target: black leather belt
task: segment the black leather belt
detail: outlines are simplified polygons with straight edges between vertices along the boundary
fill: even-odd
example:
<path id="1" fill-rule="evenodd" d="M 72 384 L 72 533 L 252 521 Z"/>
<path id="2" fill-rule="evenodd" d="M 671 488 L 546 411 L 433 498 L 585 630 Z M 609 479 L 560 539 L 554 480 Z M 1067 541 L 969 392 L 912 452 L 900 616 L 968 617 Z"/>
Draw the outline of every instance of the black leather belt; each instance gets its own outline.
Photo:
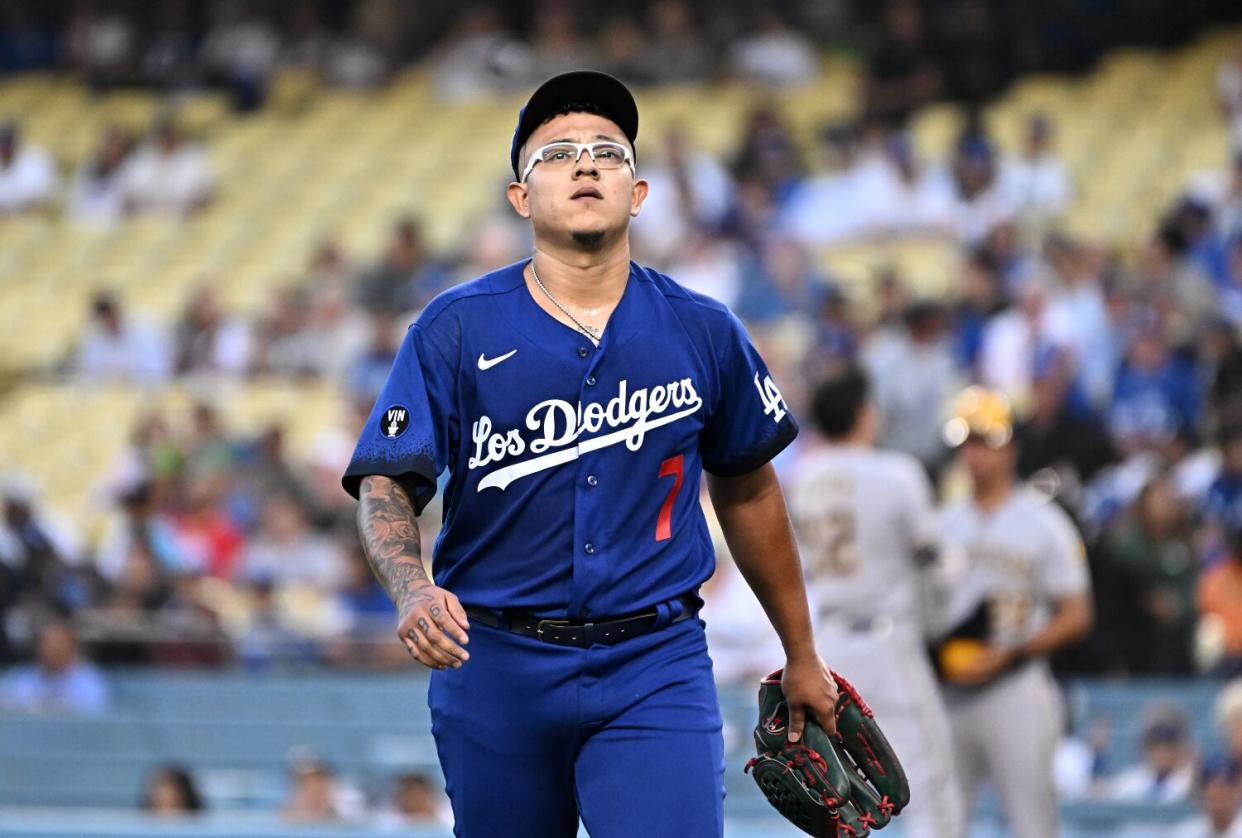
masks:
<path id="1" fill-rule="evenodd" d="M 515 611 L 499 611 L 472 606 L 465 607 L 469 618 L 493 628 L 500 628 L 552 644 L 585 648 L 595 644 L 613 645 L 623 640 L 649 633 L 660 626 L 679 622 L 697 615 L 700 600 L 688 594 L 636 614 L 614 618 L 590 621 L 546 618 Z M 661 609 L 669 608 L 668 617 L 661 621 Z"/>

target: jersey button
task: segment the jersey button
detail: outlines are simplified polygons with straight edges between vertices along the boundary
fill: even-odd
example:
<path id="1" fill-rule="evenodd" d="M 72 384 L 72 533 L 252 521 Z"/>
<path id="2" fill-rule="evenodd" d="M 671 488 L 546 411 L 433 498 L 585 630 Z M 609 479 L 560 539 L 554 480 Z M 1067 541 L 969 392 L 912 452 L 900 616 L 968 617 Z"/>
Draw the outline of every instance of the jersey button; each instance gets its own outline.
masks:
<path id="1" fill-rule="evenodd" d="M 577 351 L 578 357 L 584 359 L 588 357 L 589 351 L 584 345 L 583 347 L 579 347 Z"/>
<path id="2" fill-rule="evenodd" d="M 598 485 L 598 480 L 597 475 L 591 474 L 587 476 L 586 481 L 589 486 L 594 487 Z"/>
<path id="3" fill-rule="evenodd" d="M 588 376 L 585 382 L 587 386 L 595 386 L 596 380 L 594 376 Z"/>
<path id="4" fill-rule="evenodd" d="M 596 551 L 595 546 L 591 543 L 586 543 L 584 546 L 584 552 L 589 555 L 593 555 Z"/>

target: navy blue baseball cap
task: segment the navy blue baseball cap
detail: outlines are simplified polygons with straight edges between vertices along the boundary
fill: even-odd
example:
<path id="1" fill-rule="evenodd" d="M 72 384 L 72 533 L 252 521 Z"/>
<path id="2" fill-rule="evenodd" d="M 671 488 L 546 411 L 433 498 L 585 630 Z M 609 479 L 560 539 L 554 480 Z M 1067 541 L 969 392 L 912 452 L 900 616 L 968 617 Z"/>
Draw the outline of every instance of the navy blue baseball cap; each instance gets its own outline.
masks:
<path id="1" fill-rule="evenodd" d="M 638 133 L 638 115 L 637 106 L 632 94 L 622 82 L 609 74 L 593 71 L 574 71 L 550 78 L 539 87 L 520 111 L 511 146 L 511 165 L 516 179 L 519 175 L 518 162 L 520 150 L 532 133 L 548 119 L 568 106 L 578 104 L 586 105 L 617 124 L 632 146 Z"/>

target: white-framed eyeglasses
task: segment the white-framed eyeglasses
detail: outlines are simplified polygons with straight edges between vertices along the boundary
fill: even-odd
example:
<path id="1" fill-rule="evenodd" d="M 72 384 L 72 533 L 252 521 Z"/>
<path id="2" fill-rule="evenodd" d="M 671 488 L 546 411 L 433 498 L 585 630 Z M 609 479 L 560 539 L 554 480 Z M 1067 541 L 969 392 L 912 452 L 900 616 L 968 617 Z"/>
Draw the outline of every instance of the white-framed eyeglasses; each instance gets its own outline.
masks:
<path id="1" fill-rule="evenodd" d="M 580 143 L 562 141 L 548 144 L 539 148 L 532 153 L 519 182 L 525 182 L 535 165 L 541 163 L 547 167 L 564 168 L 575 165 L 585 151 L 600 170 L 614 170 L 628 164 L 635 173 L 634 161 L 629 149 L 622 144 L 610 142 Z"/>

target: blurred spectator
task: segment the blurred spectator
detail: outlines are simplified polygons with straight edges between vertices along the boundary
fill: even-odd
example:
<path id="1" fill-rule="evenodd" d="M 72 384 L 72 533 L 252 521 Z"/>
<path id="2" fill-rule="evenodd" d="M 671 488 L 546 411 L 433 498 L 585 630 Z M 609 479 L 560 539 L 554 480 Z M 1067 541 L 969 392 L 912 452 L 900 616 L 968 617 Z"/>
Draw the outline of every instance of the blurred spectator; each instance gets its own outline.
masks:
<path id="1" fill-rule="evenodd" d="M 880 121 L 893 127 L 901 127 L 912 112 L 938 95 L 944 85 L 920 4 L 914 0 L 888 0 L 883 9 L 883 29 L 875 46 L 868 55 L 866 103 L 867 111 Z"/>
<path id="2" fill-rule="evenodd" d="M 1225 533 L 1242 530 L 1242 423 L 1233 421 L 1223 427 L 1218 436 L 1221 458 L 1219 471 L 1208 490 L 1202 511 L 1205 522 L 1211 527 L 1211 535 L 1219 541 Z"/>
<path id="3" fill-rule="evenodd" d="M 1100 598 L 1116 598 L 1106 607 L 1112 617 L 1100 629 L 1116 631 L 1127 673 L 1139 675 L 1192 675 L 1192 641 L 1197 619 L 1195 593 L 1198 565 L 1194 549 L 1192 522 L 1167 476 L 1160 475 L 1146 484 L 1133 507 L 1108 533 L 1102 559 L 1107 565 L 1101 571 Z"/>
<path id="4" fill-rule="evenodd" d="M 393 71 L 392 54 L 398 46 L 397 41 L 406 27 L 402 17 L 412 6 L 387 0 L 363 0 L 352 7 L 352 17 L 349 28 L 344 34 L 332 40 L 324 60 L 323 73 L 325 81 L 334 86 L 354 90 L 372 89 L 388 81 Z"/>
<path id="5" fill-rule="evenodd" d="M 591 57 L 576 30 L 574 14 L 575 4 L 555 1 L 539 3 L 534 20 L 533 47 L 533 79 L 541 80 L 566 72 L 578 70 L 591 63 Z"/>
<path id="6" fill-rule="evenodd" d="M 1184 357 L 1174 354 L 1156 323 L 1141 323 L 1132 339 L 1118 373 L 1108 420 L 1109 426 L 1119 447 L 1128 453 L 1145 448 L 1162 445 L 1175 438 L 1181 429 L 1194 428 L 1199 420 L 1200 404 L 1194 366 Z"/>
<path id="7" fill-rule="evenodd" d="M 296 629 L 290 616 L 282 606 L 274 580 L 265 577 L 251 579 L 249 611 L 244 627 L 234 640 L 236 655 L 241 664 L 250 671 L 258 671 L 276 667 L 309 665 L 315 663 L 318 658 L 314 644 Z"/>
<path id="8" fill-rule="evenodd" d="M 144 40 L 140 62 L 140 73 L 146 84 L 170 91 L 181 90 L 191 85 L 196 79 L 198 71 L 197 52 L 197 33 L 193 30 L 191 9 L 188 0 L 164 0 L 155 6 L 155 24 Z"/>
<path id="9" fill-rule="evenodd" d="M 156 509 L 153 485 L 145 481 L 124 490 L 117 499 L 117 511 L 108 517 L 95 553 L 95 566 L 99 573 L 112 584 L 120 584 L 127 574 L 132 555 L 139 554 L 149 557 L 156 567 L 171 572 L 182 569 L 185 563 L 172 521 L 161 511 Z"/>
<path id="10" fill-rule="evenodd" d="M 893 133 L 884 139 L 882 165 L 875 169 L 874 182 L 867 187 L 871 191 L 872 215 L 870 225 L 876 233 L 911 235 L 923 234 L 939 236 L 948 233 L 954 196 L 946 180 L 918 161 L 910 139 L 903 134 Z"/>
<path id="11" fill-rule="evenodd" d="M 634 247 L 645 258 L 658 264 L 664 264 L 678 253 L 683 242 L 700 231 L 716 231 L 729 208 L 733 189 L 729 174 L 714 156 L 692 148 L 684 127 L 675 125 L 664 132 L 662 149 L 641 165 L 642 176 L 650 185 L 650 192 L 631 228 Z"/>
<path id="12" fill-rule="evenodd" d="M 785 210 L 784 224 L 794 238 L 806 245 L 824 246 L 869 235 L 877 226 L 879 204 L 892 178 L 888 162 L 882 155 L 871 153 L 866 146 L 858 125 L 847 123 L 827 126 L 821 133 L 821 153 L 826 169 L 803 180 L 791 191 Z"/>
<path id="13" fill-rule="evenodd" d="M 274 422 L 262 430 L 259 435 L 240 448 L 238 467 L 234 472 L 237 479 L 229 498 L 230 510 L 248 528 L 257 523 L 260 509 L 266 500 L 275 495 L 287 497 L 313 517 L 318 513 L 300 465 L 293 462 L 288 452 L 286 427 Z"/>
<path id="14" fill-rule="evenodd" d="M 91 715 L 105 712 L 110 702 L 106 681 L 98 669 L 80 655 L 77 638 L 69 623 L 53 620 L 39 632 L 36 657 L 33 663 L 12 667 L 0 681 L 0 707 L 7 712 L 73 714 Z"/>
<path id="15" fill-rule="evenodd" d="M 459 18 L 455 26 L 428 60 L 433 68 L 434 87 L 439 97 L 448 100 L 464 100 L 511 89 L 527 81 L 531 74 L 532 58 L 528 49 L 504 29 L 499 12 L 493 3 L 470 4 Z"/>
<path id="16" fill-rule="evenodd" d="M 232 578 L 245 543 L 244 534 L 223 508 L 222 500 L 228 485 L 228 474 L 218 474 L 214 476 L 198 476 L 188 480 L 183 487 L 184 499 L 174 519 L 177 537 L 189 571 L 195 574 L 227 579 Z"/>
<path id="17" fill-rule="evenodd" d="M 1204 624 L 1220 637 L 1219 648 L 1212 664 L 1214 673 L 1224 677 L 1242 676 L 1242 530 L 1230 530 L 1227 543 L 1228 551 L 1225 559 L 1206 569 L 1200 577 L 1197 590 L 1198 607 Z"/>
<path id="18" fill-rule="evenodd" d="M 355 636 L 372 638 L 382 636 L 386 639 L 397 614 L 392 600 L 373 572 L 360 544 L 352 539 L 347 554 L 347 572 L 345 581 L 335 596 L 346 617 L 350 630 Z"/>
<path id="19" fill-rule="evenodd" d="M 256 374 L 283 376 L 302 379 L 316 378 L 322 375 L 322 364 L 325 359 L 323 346 L 311 325 L 310 314 L 310 296 L 307 289 L 300 287 L 285 287 L 276 290 L 271 296 L 259 320 L 254 332 L 253 370 Z"/>
<path id="20" fill-rule="evenodd" d="M 385 312 L 389 314 L 420 308 L 439 291 L 443 276 L 431 259 L 419 222 L 412 217 L 400 218 L 393 226 L 391 235 L 381 261 L 362 272 L 358 279 L 354 294 L 355 301 L 371 312 Z"/>
<path id="21" fill-rule="evenodd" d="M 1226 683 L 1217 696 L 1212 710 L 1215 730 L 1227 756 L 1242 765 L 1242 680 L 1235 679 Z"/>
<path id="22" fill-rule="evenodd" d="M 106 129 L 94 154 L 80 165 L 74 174 L 66 209 L 67 214 L 76 220 L 105 226 L 113 224 L 121 219 L 125 210 L 122 183 L 123 165 L 128 158 L 133 144 L 132 139 L 125 130 L 117 126 L 111 126 Z"/>
<path id="23" fill-rule="evenodd" d="M 57 177 L 54 163 L 49 153 L 41 147 L 23 143 L 17 124 L 10 119 L 0 123 L 0 215 L 12 214 L 36 209 L 50 201 L 57 186 Z"/>
<path id="24" fill-rule="evenodd" d="M 742 253 L 732 242 L 700 232 L 686 231 L 671 253 L 667 268 L 670 274 L 677 277 L 679 284 L 695 292 L 703 294 L 732 307 L 736 304 L 743 282 Z M 804 277 L 798 276 L 795 281 L 799 283 L 805 281 Z"/>
<path id="25" fill-rule="evenodd" d="M 158 120 L 153 129 L 151 139 L 138 148 L 124 166 L 121 176 L 121 186 L 127 211 L 177 217 L 189 215 L 209 202 L 215 187 L 215 178 L 207 152 L 196 143 L 186 141 L 172 118 L 166 116 Z"/>
<path id="26" fill-rule="evenodd" d="M 1071 714 L 1066 712 L 1066 733 L 1058 744 L 1054 759 L 1054 781 L 1058 797 L 1062 800 L 1076 800 L 1097 796 L 1108 765 L 1111 732 L 1111 727 L 1107 717 L 1100 717 L 1092 720 L 1084 736 L 1078 736 L 1073 733 Z"/>
<path id="27" fill-rule="evenodd" d="M 57 612 L 69 611 L 89 603 L 95 594 L 95 580 L 88 565 L 83 562 L 84 556 L 77 532 L 72 522 L 57 515 L 40 499 L 33 481 L 22 473 L 12 472 L 4 476 L 0 492 L 0 589 L 0 660 L 10 659 L 14 654 L 33 648 L 38 625 Z"/>
<path id="28" fill-rule="evenodd" d="M 259 6 L 248 3 L 219 3 L 210 7 L 216 18 L 208 31 L 201 50 L 201 58 L 209 80 L 229 90 L 236 110 L 246 112 L 260 108 L 265 99 L 269 81 L 277 63 L 280 47 L 278 34 L 272 26 L 261 14 Z"/>
<path id="29" fill-rule="evenodd" d="M 881 446 L 905 452 L 919 460 L 930 473 L 936 474 L 948 454 L 941 435 L 943 421 L 942 412 L 950 399 L 960 391 L 963 384 L 954 359 L 947 329 L 947 315 L 940 303 L 920 301 L 910 305 L 904 316 L 904 328 L 897 333 L 897 338 L 880 354 L 873 343 L 864 346 L 862 354 L 874 385 L 874 397 L 880 420 L 878 441 Z"/>
<path id="30" fill-rule="evenodd" d="M 356 813 L 352 811 L 346 791 L 341 785 L 332 766 L 314 755 L 303 755 L 296 758 L 290 768 L 291 787 L 281 808 L 281 816 L 286 821 L 304 824 L 339 822 Z"/>
<path id="31" fill-rule="evenodd" d="M 404 335 L 388 314 L 378 313 L 372 317 L 370 345 L 354 357 L 345 373 L 346 392 L 354 399 L 370 404 L 377 398 L 390 372 Z"/>
<path id="32" fill-rule="evenodd" d="M 1205 377 L 1210 383 L 1209 396 L 1211 409 L 1218 423 L 1223 426 L 1242 422 L 1242 343 L 1232 324 L 1216 318 L 1200 335 L 1199 362 L 1205 373 Z"/>
<path id="33" fill-rule="evenodd" d="M 58 516 L 41 501 L 37 487 L 32 478 L 21 472 L 9 471 L 0 482 L 0 499 L 3 505 L 3 517 L 0 521 L 0 563 L 35 575 L 42 564 L 53 562 L 75 565 L 80 563 L 83 557 L 81 545 L 71 522 Z"/>
<path id="34" fill-rule="evenodd" d="M 772 237 L 759 252 L 759 260 L 742 274 L 743 283 L 733 307 L 739 316 L 756 325 L 770 325 L 787 318 L 802 320 L 815 316 L 826 301 L 826 297 L 838 291 L 814 269 L 807 249 L 791 239 Z"/>
<path id="35" fill-rule="evenodd" d="M 1242 326 L 1242 238 L 1236 238 L 1228 247 L 1228 255 L 1227 270 L 1225 281 L 1219 292 L 1219 310 L 1222 316 L 1235 328 Z"/>
<path id="36" fill-rule="evenodd" d="M 1104 426 L 1093 411 L 1083 404 L 1083 398 L 1076 394 L 1069 360 L 1065 354 L 1054 350 L 1043 354 L 1035 362 L 1032 372 L 1031 406 L 1026 419 L 1015 429 L 1021 445 L 1018 461 L 1019 475 L 1027 479 L 1040 470 L 1049 468 L 1055 470 L 1064 486 L 1070 490 L 1086 485 L 1105 467 L 1116 461 L 1118 455 Z"/>
<path id="37" fill-rule="evenodd" d="M 654 66 L 646 47 L 646 34 L 630 16 L 621 15 L 610 20 L 604 28 L 599 37 L 603 51 L 602 65 L 605 70 L 628 84 L 644 85 L 653 84 L 658 75 L 658 68 Z"/>
<path id="38" fill-rule="evenodd" d="M 1223 194 L 1220 198 L 1216 211 L 1215 225 L 1217 238 L 1224 242 L 1234 242 L 1242 233 L 1242 145 L 1234 148 L 1231 157 L 1231 164 Z M 1239 47 L 1242 48 L 1242 38 L 1239 38 Z"/>
<path id="39" fill-rule="evenodd" d="M 142 793 L 141 808 L 151 814 L 164 817 L 175 817 L 200 814 L 206 807 L 191 774 L 186 767 L 176 764 L 166 764 L 153 769 L 145 779 Z"/>
<path id="40" fill-rule="evenodd" d="M 1142 732 L 1143 762 L 1124 769 L 1108 783 L 1105 794 L 1109 799 L 1139 802 L 1150 804 L 1174 802 L 1189 798 L 1194 782 L 1194 755 L 1185 713 L 1177 704 L 1170 702 L 1150 706 L 1145 715 Z"/>
<path id="41" fill-rule="evenodd" d="M 787 124 L 779 113 L 770 108 L 760 107 L 750 112 L 743 127 L 743 134 L 732 162 L 733 174 L 738 181 L 756 181 L 768 190 L 778 206 L 783 204 L 797 187 L 802 174 L 802 164 L 797 145 Z"/>
<path id="42" fill-rule="evenodd" d="M 90 86 L 98 90 L 108 90 L 133 80 L 137 36 L 131 18 L 115 7 L 109 8 L 88 0 L 78 3 L 69 23 L 66 37 L 69 60 L 74 69 L 83 75 Z"/>
<path id="43" fill-rule="evenodd" d="M 312 531 L 304 511 L 289 497 L 277 494 L 264 499 L 257 532 L 243 554 L 239 571 L 240 577 L 247 580 L 269 580 L 278 586 L 298 582 L 308 583 L 322 591 L 334 591 L 343 583 L 345 575 L 345 564 L 337 545 Z M 290 556 L 296 556 L 298 561 L 290 561 Z"/>
<path id="44" fill-rule="evenodd" d="M 425 774 L 409 770 L 398 775 L 393 779 L 392 800 L 379 815 L 379 825 L 387 829 L 397 829 L 402 827 L 436 825 L 446 826 L 451 824 L 451 817 L 446 817 L 444 806 L 431 781 Z"/>
<path id="45" fill-rule="evenodd" d="M 752 12 L 757 24 L 747 28 L 732 46 L 729 57 L 732 72 L 741 79 L 777 86 L 793 86 L 809 84 L 815 79 L 818 71 L 818 59 L 814 49 L 805 36 L 796 30 L 772 8 Z"/>
<path id="46" fill-rule="evenodd" d="M 1067 165 L 1056 153 L 1053 142 L 1053 126 L 1049 116 L 1038 112 L 1028 116 L 1021 154 L 1007 162 L 1003 177 L 1004 184 L 1010 195 L 1009 199 L 1018 214 L 1029 217 L 1038 222 L 1043 222 L 1058 216 L 1068 208 L 1073 194 L 1072 180 Z"/>
<path id="47" fill-rule="evenodd" d="M 985 325 L 978 357 L 978 375 L 984 385 L 1001 390 L 1017 403 L 1024 403 L 1031 390 L 1037 359 L 1057 352 L 1057 342 L 1051 332 L 1046 304 L 1050 290 L 1046 280 L 1031 278 L 1018 289 L 1014 303 L 1007 309 L 991 318 Z"/>
<path id="48" fill-rule="evenodd" d="M 980 358 L 988 326 L 992 319 L 1005 310 L 1006 304 L 997 268 L 993 259 L 985 250 L 975 250 L 970 253 L 962 266 L 953 323 L 955 353 L 959 366 L 973 378 L 979 377 Z"/>
<path id="49" fill-rule="evenodd" d="M 373 318 L 350 304 L 348 290 L 342 283 L 323 284 L 309 294 L 309 308 L 307 314 L 307 329 L 317 337 L 318 357 L 314 364 L 317 374 L 333 383 L 341 381 L 353 359 L 371 343 Z"/>
<path id="50" fill-rule="evenodd" d="M 1172 306 L 1175 317 L 1184 324 L 1181 330 L 1186 334 L 1193 334 L 1217 315 L 1217 297 L 1210 278 L 1201 268 L 1186 256 L 1187 245 L 1184 235 L 1176 225 L 1167 220 L 1159 225 L 1156 232 L 1140 252 L 1135 272 L 1139 287 L 1137 291 L 1147 300 L 1162 300 Z"/>
<path id="51" fill-rule="evenodd" d="M 656 0 L 648 8 L 648 42 L 645 49 L 657 74 L 657 81 L 661 83 L 678 83 L 702 81 L 713 75 L 715 61 L 711 48 L 701 36 L 689 5 L 681 0 Z"/>
<path id="52" fill-rule="evenodd" d="M 91 303 L 91 319 L 79 344 L 74 364 L 75 371 L 85 378 L 94 381 L 110 379 L 126 379 L 141 382 L 157 382 L 167 378 L 171 362 L 164 338 L 155 328 L 140 318 L 124 314 L 118 300 L 109 292 L 97 292 Z"/>
<path id="53" fill-rule="evenodd" d="M 1044 263 L 1054 274 L 1059 286 L 1048 301 L 1047 320 L 1049 331 L 1069 353 L 1083 397 L 1096 409 L 1105 406 L 1112 395 L 1117 364 L 1118 338 L 1113 327 L 1100 277 L 1102 271 L 1101 256 L 1083 244 L 1061 235 L 1051 235 L 1046 238 L 1044 248 Z"/>
<path id="54" fill-rule="evenodd" d="M 1242 838 L 1242 817 L 1238 816 L 1242 804 L 1242 766 L 1232 757 L 1212 757 L 1205 761 L 1198 770 L 1196 780 L 1197 800 L 1203 815 L 1167 833 L 1173 838 Z"/>
<path id="55" fill-rule="evenodd" d="M 250 362 L 251 342 L 249 331 L 241 320 L 225 315 L 218 294 L 211 287 L 203 286 L 191 298 L 174 330 L 174 370 L 179 375 L 202 373 L 220 373 L 239 375 L 246 371 Z"/>
<path id="56" fill-rule="evenodd" d="M 957 144 L 949 172 L 954 196 L 954 204 L 950 212 L 952 229 L 957 238 L 968 245 L 976 245 L 983 242 L 992 228 L 1013 218 L 1015 206 L 1001 178 L 993 143 L 977 125 L 964 131 Z"/>
<path id="57" fill-rule="evenodd" d="M 1242 36 L 1238 36 L 1230 53 L 1222 61 L 1218 69 L 1216 79 L 1216 91 L 1217 103 L 1230 133 L 1233 145 L 1237 148 L 1242 148 Z"/>
<path id="58" fill-rule="evenodd" d="M 285 67 L 317 74 L 321 70 L 330 42 L 330 34 L 325 25 L 319 5 L 315 0 L 298 0 L 286 13 L 286 23 L 280 59 L 280 64 Z"/>

